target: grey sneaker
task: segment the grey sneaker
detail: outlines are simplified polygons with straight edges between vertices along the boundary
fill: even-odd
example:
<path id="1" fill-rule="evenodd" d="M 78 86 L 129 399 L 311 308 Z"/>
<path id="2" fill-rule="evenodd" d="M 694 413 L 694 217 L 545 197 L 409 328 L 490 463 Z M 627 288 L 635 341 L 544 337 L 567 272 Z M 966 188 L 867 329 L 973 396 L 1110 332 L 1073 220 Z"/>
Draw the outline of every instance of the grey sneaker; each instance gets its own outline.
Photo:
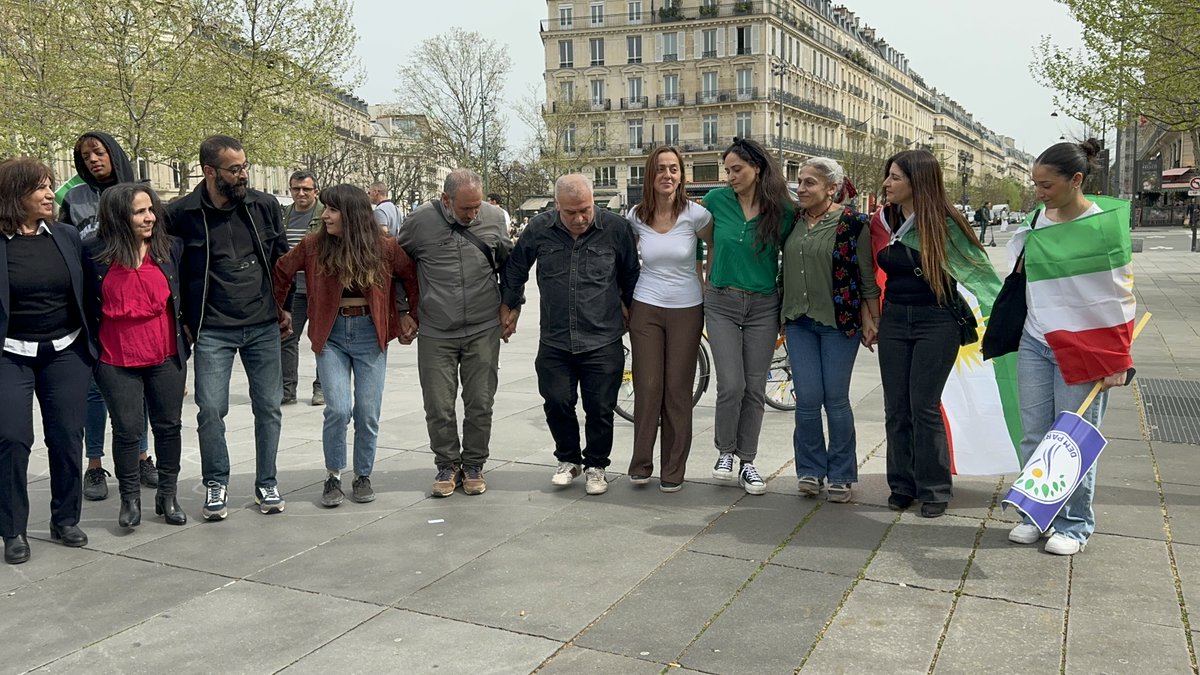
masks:
<path id="1" fill-rule="evenodd" d="M 111 475 L 108 471 L 100 467 L 92 469 L 85 470 L 83 480 L 84 484 L 83 493 L 84 498 L 91 501 L 98 501 L 106 499 L 108 495 L 108 490 L 106 482 L 106 477 Z"/>
<path id="2" fill-rule="evenodd" d="M 255 501 L 259 505 L 261 514 L 273 514 L 282 512 L 285 507 L 285 503 L 280 494 L 277 485 L 273 485 L 265 488 L 255 487 Z"/>
<path id="3" fill-rule="evenodd" d="M 589 495 L 597 495 L 605 493 L 608 489 L 608 485 L 605 470 L 599 467 L 587 467 L 584 472 L 585 476 L 585 492 Z"/>
<path id="4" fill-rule="evenodd" d="M 798 479 L 798 491 L 800 495 L 807 497 L 818 497 L 821 489 L 821 482 L 816 476 L 803 476 Z"/>
<path id="5" fill-rule="evenodd" d="M 750 495 L 761 495 L 765 493 L 766 489 L 764 480 L 758 472 L 753 463 L 747 462 L 742 462 L 738 478 L 739 485 Z"/>
<path id="6" fill-rule="evenodd" d="M 375 494 L 372 488 L 369 476 L 357 476 L 352 485 L 351 500 L 357 503 L 367 503 L 375 500 Z"/>
<path id="7" fill-rule="evenodd" d="M 560 486 L 569 486 L 574 479 L 582 473 L 580 465 L 569 462 L 560 462 L 551 481 L 553 485 Z"/>
<path id="8" fill-rule="evenodd" d="M 341 488 L 340 478 L 329 474 L 324 484 L 321 500 L 323 506 L 331 508 L 339 506 L 343 501 L 344 497 L 344 493 Z"/>
<path id="9" fill-rule="evenodd" d="M 734 473 L 733 469 L 734 463 L 734 453 L 720 453 L 712 471 L 712 477 L 719 480 L 728 481 L 734 480 Z"/>
<path id="10" fill-rule="evenodd" d="M 227 487 L 215 481 L 209 481 L 206 485 L 206 497 L 202 515 L 207 520 L 220 520 L 226 518 L 228 514 L 226 505 L 227 495 Z"/>
<path id="11" fill-rule="evenodd" d="M 311 406 L 321 406 L 325 405 L 325 400 L 322 389 L 314 388 L 311 400 Z"/>
<path id="12" fill-rule="evenodd" d="M 830 484 L 827 489 L 827 501 L 834 503 L 846 503 L 852 500 L 852 490 L 850 484 Z"/>

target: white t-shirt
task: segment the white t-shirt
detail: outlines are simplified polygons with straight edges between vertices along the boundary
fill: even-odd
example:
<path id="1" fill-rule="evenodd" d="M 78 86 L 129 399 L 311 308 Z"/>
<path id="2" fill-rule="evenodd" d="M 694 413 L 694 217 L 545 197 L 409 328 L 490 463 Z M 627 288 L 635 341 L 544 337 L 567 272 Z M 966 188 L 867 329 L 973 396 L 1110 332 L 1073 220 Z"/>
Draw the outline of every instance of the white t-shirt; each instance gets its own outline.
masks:
<path id="1" fill-rule="evenodd" d="M 1024 330 L 1044 345 L 1048 345 L 1045 335 L 1046 330 L 1034 318 L 1032 314 L 1027 313 L 1024 326 Z M 1061 222 L 1049 219 L 1043 209 L 1032 229 L 1040 229 L 1057 225 Z M 1079 215 L 1076 219 L 1102 213 L 1103 209 L 1094 203 L 1089 208 Z M 1032 306 L 1033 302 L 1031 288 L 1027 283 L 1026 288 L 1026 299 L 1027 305 Z"/>
<path id="2" fill-rule="evenodd" d="M 710 222 L 711 214 L 702 206 L 689 200 L 687 207 L 679 216 L 673 228 L 665 233 L 659 233 L 636 217 L 635 209 L 630 209 L 626 217 L 638 235 L 642 268 L 632 297 L 639 302 L 663 308 L 687 308 L 702 304 L 702 288 L 696 270 L 697 232 Z"/>

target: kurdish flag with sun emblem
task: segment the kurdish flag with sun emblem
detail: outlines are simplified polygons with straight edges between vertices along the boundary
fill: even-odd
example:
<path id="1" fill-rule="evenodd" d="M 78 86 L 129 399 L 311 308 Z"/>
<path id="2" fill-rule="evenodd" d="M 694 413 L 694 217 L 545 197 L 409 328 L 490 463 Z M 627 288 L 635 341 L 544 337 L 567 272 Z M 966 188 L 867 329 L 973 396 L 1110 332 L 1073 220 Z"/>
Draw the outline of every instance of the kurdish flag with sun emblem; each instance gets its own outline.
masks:
<path id="1" fill-rule="evenodd" d="M 948 219 L 949 244 L 946 248 L 950 274 L 958 281 L 958 290 L 974 310 L 980 326 L 980 341 L 960 347 L 957 359 L 942 393 L 941 404 L 950 452 L 951 468 L 955 475 L 987 475 L 1018 472 L 1021 468 L 1018 451 L 1021 434 L 1016 376 L 1016 353 L 1010 354 L 984 362 L 981 349 L 982 336 L 1000 285 L 1000 281 L 985 251 L 974 245 L 953 221 Z M 889 243 L 893 231 L 881 207 L 871 219 L 871 242 L 874 255 Z M 900 237 L 900 242 L 919 251 L 919 239 L 914 228 Z M 878 284 L 886 296 L 886 275 L 876 266 Z"/>
<path id="2" fill-rule="evenodd" d="M 1029 320 L 1041 330 L 1049 347 L 1053 350 L 1064 380 L 1069 384 L 1088 383 L 1125 370 L 1132 366 L 1130 350 L 1134 325 L 1135 306 L 1130 235 L 1130 206 L 1128 201 L 1104 196 L 1088 196 L 1102 212 L 1051 226 L 1019 230 L 1014 239 L 1024 238 Z"/>

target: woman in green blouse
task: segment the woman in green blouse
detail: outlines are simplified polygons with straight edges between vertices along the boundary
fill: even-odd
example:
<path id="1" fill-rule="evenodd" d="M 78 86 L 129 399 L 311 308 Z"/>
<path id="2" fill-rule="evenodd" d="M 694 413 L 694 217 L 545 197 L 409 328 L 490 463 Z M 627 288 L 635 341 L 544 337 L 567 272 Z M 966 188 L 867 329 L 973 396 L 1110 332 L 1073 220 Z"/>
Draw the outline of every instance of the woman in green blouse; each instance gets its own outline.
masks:
<path id="1" fill-rule="evenodd" d="M 758 142 L 737 138 L 722 156 L 729 186 L 708 192 L 703 203 L 715 220 L 704 239 L 710 252 L 707 265 L 708 288 L 704 298 L 705 319 L 712 350 L 717 382 L 715 445 L 719 455 L 712 474 L 715 479 L 731 481 L 736 477 L 748 494 L 764 494 L 766 484 L 754 465 L 763 416 L 766 380 L 779 329 L 778 259 L 780 248 L 793 226 L 796 211 L 777 161 Z M 741 460 L 739 472 L 734 474 L 734 456 Z"/>
<path id="2" fill-rule="evenodd" d="M 828 479 L 827 500 L 840 503 L 851 500 L 851 485 L 857 482 L 856 436 L 849 394 L 851 374 L 860 343 L 872 349 L 877 333 L 879 289 L 875 281 L 867 216 L 838 205 L 854 193 L 841 166 L 829 158 L 810 158 L 800 168 L 797 193 L 802 215 L 783 249 L 783 295 L 781 319 L 785 324 L 788 352 L 794 374 L 804 372 L 806 377 L 794 379 L 796 399 L 794 446 L 799 491 L 803 496 L 818 497 L 824 480 Z M 828 418 L 829 440 L 826 446 L 821 417 L 822 405 Z"/>

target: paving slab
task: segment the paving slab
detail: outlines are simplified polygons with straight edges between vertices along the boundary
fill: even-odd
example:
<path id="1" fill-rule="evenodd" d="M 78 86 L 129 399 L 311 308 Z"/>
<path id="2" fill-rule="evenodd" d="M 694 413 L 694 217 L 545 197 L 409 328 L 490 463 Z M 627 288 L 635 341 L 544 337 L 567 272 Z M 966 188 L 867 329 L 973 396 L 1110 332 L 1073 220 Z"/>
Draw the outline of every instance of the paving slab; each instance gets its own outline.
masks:
<path id="1" fill-rule="evenodd" d="M 51 664 L 43 671 L 50 673 L 104 672 L 151 673 L 173 672 L 185 664 L 210 672 L 272 672 L 280 669 L 356 627 L 381 611 L 379 607 L 244 582 L 235 582 L 150 617 L 142 623 L 108 637 Z M 304 636 L 304 639 L 263 639 L 266 635 Z M 192 635 L 193 639 L 181 639 L 180 631 Z"/>
<path id="2" fill-rule="evenodd" d="M 1161 485 L 1169 519 L 1169 524 L 1173 540 L 1180 543 L 1193 544 L 1200 544 L 1200 486 L 1189 484 L 1183 484 L 1164 481 Z"/>
<path id="3" fill-rule="evenodd" d="M 706 624 L 759 568 L 759 563 L 685 551 L 667 562 L 639 584 L 573 642 L 578 646 L 668 664 L 679 656 Z"/>
<path id="4" fill-rule="evenodd" d="M 1070 675 L 1124 675 L 1130 673 L 1194 673 L 1189 658 L 1185 631 L 1127 619 L 1115 624 L 1112 617 L 1077 609 L 1073 604 L 1067 629 L 1065 674 Z"/>
<path id="5" fill-rule="evenodd" d="M 222 587 L 228 580 L 212 575 L 173 567 L 106 556 L 106 558 L 21 587 L 0 597 L 0 632 L 4 637 L 4 669 L 20 672 L 52 662 L 143 622 L 192 598 Z M 170 589 L 163 593 L 143 592 L 148 587 Z"/>
<path id="6" fill-rule="evenodd" d="M 869 558 L 879 546 L 887 530 L 898 517 L 896 513 L 881 508 L 857 504 L 840 504 L 824 503 L 803 526 L 785 548 L 779 551 L 771 562 L 776 564 L 852 577 L 857 576 Z"/>
<path id="7" fill-rule="evenodd" d="M 707 529 L 688 544 L 690 550 L 752 561 L 763 561 L 770 557 L 812 511 L 823 503 L 794 496 L 769 493 L 759 497 L 740 499 Z"/>
<path id="8" fill-rule="evenodd" d="M 538 671 L 538 675 L 610 675 L 616 673 L 627 675 L 657 675 L 664 671 L 665 665 L 589 649 L 571 646 L 564 649 L 552 658 Z M 692 672 L 684 669 L 671 668 L 670 673 L 683 675 Z"/>
<path id="9" fill-rule="evenodd" d="M 1070 599 L 1072 615 L 1077 611 L 1090 616 L 1105 615 L 1123 620 L 1174 628 L 1182 628 L 1177 596 L 1165 544 L 1161 542 L 1100 534 L 1093 534 L 1084 553 L 1073 556 L 1071 595 Z"/>
<path id="10" fill-rule="evenodd" d="M 978 673 L 990 671 L 1000 664 L 1013 672 L 1057 674 L 1061 665 L 1063 611 L 1004 601 L 963 596 L 956 606 L 937 660 L 935 673 Z"/>
<path id="11" fill-rule="evenodd" d="M 1103 479 L 1098 478 L 1093 504 L 1097 531 L 1110 534 L 1164 541 L 1166 536 L 1158 486 L 1156 483 L 1118 479 Z"/>
<path id="12" fill-rule="evenodd" d="M 768 565 L 733 600 L 730 604 L 683 654 L 679 661 L 683 667 L 711 673 L 775 673 L 791 671 L 798 667 L 811 646 L 818 632 L 841 603 L 843 595 L 853 581 L 845 577 Z"/>
<path id="13" fill-rule="evenodd" d="M 3 565 L 0 569 L 0 593 L 7 593 L 11 590 L 30 585 L 64 573 L 68 571 L 108 559 L 108 555 L 86 548 L 72 548 L 45 541 L 30 540 L 31 555 L 27 562 L 17 565 Z"/>
<path id="14" fill-rule="evenodd" d="M 1006 539 L 1012 524 L 989 521 L 979 548 L 977 549 L 963 589 L 964 594 L 986 598 L 994 598 L 1021 604 L 1051 608 L 1059 610 L 1066 608 L 1068 600 L 1068 582 L 1070 570 L 1070 558 L 1047 554 L 1042 551 L 1045 539 L 1031 545 L 1014 544 Z"/>
<path id="15" fill-rule="evenodd" d="M 932 519 L 921 518 L 909 510 L 904 513 L 893 527 L 866 570 L 866 577 L 872 580 L 905 584 L 947 591 L 956 591 L 967 569 L 967 562 L 980 525 L 980 520 L 948 516 Z"/>
<path id="16" fill-rule="evenodd" d="M 435 672 L 441 675 L 492 673 L 499 675 L 530 673 L 561 647 L 561 643 L 505 631 L 398 610 L 388 609 L 310 653 L 282 671 L 289 675 L 312 673 L 351 672 L 366 669 L 377 672 Z"/>
<path id="17" fill-rule="evenodd" d="M 928 672 L 941 632 L 954 600 L 953 594 L 863 580 L 856 585 L 807 660 L 801 672 L 840 674 L 862 673 L 866 675 L 884 671 L 895 674 L 923 674 Z M 881 656 L 876 658 L 863 658 L 868 654 Z"/>

